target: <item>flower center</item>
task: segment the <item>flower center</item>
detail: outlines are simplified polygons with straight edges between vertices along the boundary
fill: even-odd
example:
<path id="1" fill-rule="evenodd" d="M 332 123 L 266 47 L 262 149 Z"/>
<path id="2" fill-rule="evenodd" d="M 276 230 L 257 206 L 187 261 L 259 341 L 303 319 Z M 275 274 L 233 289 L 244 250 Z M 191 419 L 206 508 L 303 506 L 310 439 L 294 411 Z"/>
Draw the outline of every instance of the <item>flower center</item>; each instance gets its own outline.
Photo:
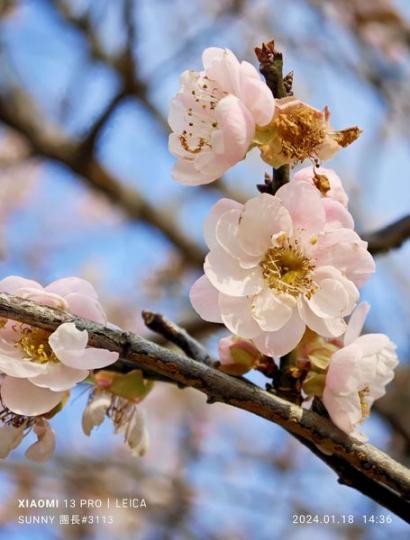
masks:
<path id="1" fill-rule="evenodd" d="M 282 141 L 282 152 L 285 156 L 293 161 L 302 161 L 308 157 L 314 157 L 316 148 L 324 141 L 325 135 L 324 122 L 321 113 L 309 107 L 301 105 L 278 116 L 274 121 Z"/>
<path id="2" fill-rule="evenodd" d="M 284 245 L 276 247 L 269 248 L 260 264 L 265 281 L 271 289 L 281 293 L 286 293 L 296 297 L 302 294 L 310 298 L 315 291 L 317 287 L 312 278 L 312 271 L 315 269 L 313 263 L 305 256 L 297 245 L 292 245 L 287 242 Z"/>
<path id="3" fill-rule="evenodd" d="M 21 332 L 21 336 L 18 344 L 27 356 L 34 362 L 43 364 L 44 363 L 52 362 L 57 363 L 58 359 L 48 343 L 49 333 L 41 329 L 24 327 Z"/>

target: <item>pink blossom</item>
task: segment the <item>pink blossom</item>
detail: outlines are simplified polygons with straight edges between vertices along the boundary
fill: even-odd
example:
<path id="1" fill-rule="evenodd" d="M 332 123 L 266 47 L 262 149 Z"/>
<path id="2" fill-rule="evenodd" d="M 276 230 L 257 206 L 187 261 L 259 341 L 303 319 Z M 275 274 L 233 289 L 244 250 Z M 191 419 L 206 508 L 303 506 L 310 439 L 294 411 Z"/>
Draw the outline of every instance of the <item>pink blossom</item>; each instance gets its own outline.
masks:
<path id="1" fill-rule="evenodd" d="M 36 416 L 48 412 L 61 402 L 69 389 L 86 378 L 90 370 L 107 366 L 118 359 L 118 354 L 106 350 L 87 347 L 89 333 L 77 329 L 74 323 L 63 323 L 53 333 L 21 323 L 9 320 L 3 320 L 0 330 L 0 372 L 6 375 L 1 386 L 1 398 L 4 405 L 14 413 L 26 416 Z M 37 282 L 14 276 L 10 276 L 0 281 L 0 291 L 75 314 L 102 324 L 106 324 L 106 317 L 92 285 L 86 281 L 78 278 L 66 278 L 55 281 L 44 288 Z"/>
<path id="2" fill-rule="evenodd" d="M 363 440 L 363 436 L 355 431 L 357 426 L 367 417 L 374 401 L 385 394 L 385 387 L 394 377 L 394 370 L 398 363 L 398 359 L 395 351 L 396 347 L 392 341 L 384 334 L 374 334 L 360 335 L 361 331 L 368 309 L 367 304 L 361 304 L 353 314 L 349 322 L 344 338 L 344 346 L 331 356 L 323 393 L 323 402 L 332 420 L 340 429 Z"/>
<path id="3" fill-rule="evenodd" d="M 230 50 L 218 48 L 207 48 L 202 55 L 204 70 L 199 72 L 185 71 L 181 78 L 181 89 L 171 103 L 169 122 L 172 132 L 169 138 L 169 151 L 178 158 L 173 171 L 174 179 L 184 184 L 193 185 L 209 183 L 217 179 L 229 168 L 244 158 L 252 142 L 257 125 L 262 126 L 269 123 L 274 111 L 274 99 L 271 92 L 254 67 L 246 62 L 240 62 Z"/>
<path id="4" fill-rule="evenodd" d="M 251 339 L 262 353 L 272 356 L 281 356 L 289 352 L 298 344 L 307 326 L 322 336 L 329 337 L 341 336 L 346 328 L 344 318 L 351 313 L 358 299 L 358 289 L 346 273 L 355 276 L 355 260 L 338 251 L 337 239 L 344 239 L 355 252 L 355 237 L 349 238 L 345 233 L 348 229 L 327 231 L 326 226 L 326 214 L 321 197 L 316 188 L 305 182 L 292 182 L 279 189 L 276 196 L 261 194 L 242 205 L 224 198 L 215 205 L 205 223 L 205 237 L 210 249 L 204 264 L 205 274 L 191 288 L 191 303 L 203 319 L 215 322 L 223 322 L 232 333 L 246 339 Z M 331 262 L 338 256 L 346 272 Z M 323 248 L 325 240 L 330 233 L 332 237 L 326 252 Z"/>

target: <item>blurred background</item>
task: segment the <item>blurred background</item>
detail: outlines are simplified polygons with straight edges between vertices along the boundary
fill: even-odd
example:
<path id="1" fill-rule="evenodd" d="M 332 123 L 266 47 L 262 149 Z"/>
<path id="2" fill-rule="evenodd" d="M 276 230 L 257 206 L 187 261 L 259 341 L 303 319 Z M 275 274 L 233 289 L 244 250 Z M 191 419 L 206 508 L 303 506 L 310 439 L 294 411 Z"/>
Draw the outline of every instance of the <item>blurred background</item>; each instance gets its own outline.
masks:
<path id="1" fill-rule="evenodd" d="M 403 0 L 85 0 L 0 0 L 0 277 L 16 273 L 45 283 L 67 275 L 84 276 L 96 285 L 113 323 L 151 338 L 141 322 L 140 309 L 158 310 L 187 328 L 215 354 L 220 328 L 198 320 L 188 301 L 188 289 L 201 272 L 203 254 L 202 223 L 212 204 L 222 196 L 243 200 L 256 194 L 255 187 L 268 169 L 254 153 L 218 182 L 198 188 L 181 187 L 170 178 L 173 157 L 167 152 L 167 111 L 184 69 L 199 69 L 202 50 L 208 46 L 230 47 L 239 58 L 255 63 L 253 48 L 273 38 L 285 55 L 285 70 L 295 72 L 294 94 L 317 107 L 330 106 L 333 126 L 338 129 L 358 124 L 364 131 L 361 139 L 330 162 L 344 181 L 359 232 L 369 233 L 406 215 L 410 205 L 410 2 Z M 396 516 L 389 525 L 363 524 L 362 515 L 389 513 L 360 494 L 337 483 L 335 474 L 279 428 L 251 415 L 219 404 L 207 405 L 201 394 L 158 383 L 145 402 L 152 447 L 144 459 L 132 459 L 107 421 L 90 439 L 81 432 L 80 418 L 87 399 L 87 390 L 81 387 L 52 423 L 59 439 L 55 458 L 45 466 L 32 466 L 23 459 L 24 447 L 0 465 L 0 537 L 10 539 L 106 539 L 183 540 L 363 539 L 408 538 L 405 524 Z M 362 290 L 362 297 L 373 304 L 367 330 L 387 333 L 397 344 L 401 361 L 397 376 L 364 428 L 371 441 L 407 465 L 410 457 L 410 343 L 408 330 L 410 319 L 410 241 L 397 250 L 377 257 L 377 273 Z M 115 510 L 113 525 L 41 526 L 17 524 L 17 497 L 103 498 L 144 497 L 148 508 Z M 292 525 L 293 513 L 354 515 L 353 525 Z"/>

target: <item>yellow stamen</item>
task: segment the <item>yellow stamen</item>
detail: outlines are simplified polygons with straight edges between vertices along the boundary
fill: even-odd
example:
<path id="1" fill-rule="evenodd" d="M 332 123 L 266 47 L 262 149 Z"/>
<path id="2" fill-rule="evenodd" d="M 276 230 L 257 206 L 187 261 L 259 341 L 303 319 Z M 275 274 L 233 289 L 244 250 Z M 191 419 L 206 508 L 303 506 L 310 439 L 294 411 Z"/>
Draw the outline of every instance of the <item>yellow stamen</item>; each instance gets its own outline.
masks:
<path id="1" fill-rule="evenodd" d="M 305 256 L 297 245 L 292 245 L 285 241 L 281 246 L 269 248 L 260 264 L 264 278 L 270 288 L 282 293 L 287 293 L 297 298 L 301 293 L 309 299 L 315 291 L 317 287 L 312 278 L 312 271 L 315 269 L 313 263 Z"/>
<path id="2" fill-rule="evenodd" d="M 27 356 L 34 362 L 39 363 L 58 362 L 58 359 L 50 347 L 48 340 L 50 333 L 42 329 L 27 327 L 22 328 L 22 334 L 18 344 Z"/>

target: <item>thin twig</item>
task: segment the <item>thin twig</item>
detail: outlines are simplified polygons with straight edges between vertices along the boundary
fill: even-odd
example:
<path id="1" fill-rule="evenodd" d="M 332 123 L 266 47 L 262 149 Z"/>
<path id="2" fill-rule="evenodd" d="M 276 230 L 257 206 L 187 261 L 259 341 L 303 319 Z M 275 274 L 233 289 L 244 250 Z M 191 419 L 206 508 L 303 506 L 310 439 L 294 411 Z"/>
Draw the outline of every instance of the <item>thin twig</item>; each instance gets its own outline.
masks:
<path id="1" fill-rule="evenodd" d="M 203 345 L 191 336 L 185 330 L 166 318 L 161 314 L 148 311 L 143 311 L 142 316 L 145 324 L 149 329 L 162 336 L 167 340 L 176 345 L 191 358 L 198 361 L 211 366 L 214 364 L 208 352 Z"/>

